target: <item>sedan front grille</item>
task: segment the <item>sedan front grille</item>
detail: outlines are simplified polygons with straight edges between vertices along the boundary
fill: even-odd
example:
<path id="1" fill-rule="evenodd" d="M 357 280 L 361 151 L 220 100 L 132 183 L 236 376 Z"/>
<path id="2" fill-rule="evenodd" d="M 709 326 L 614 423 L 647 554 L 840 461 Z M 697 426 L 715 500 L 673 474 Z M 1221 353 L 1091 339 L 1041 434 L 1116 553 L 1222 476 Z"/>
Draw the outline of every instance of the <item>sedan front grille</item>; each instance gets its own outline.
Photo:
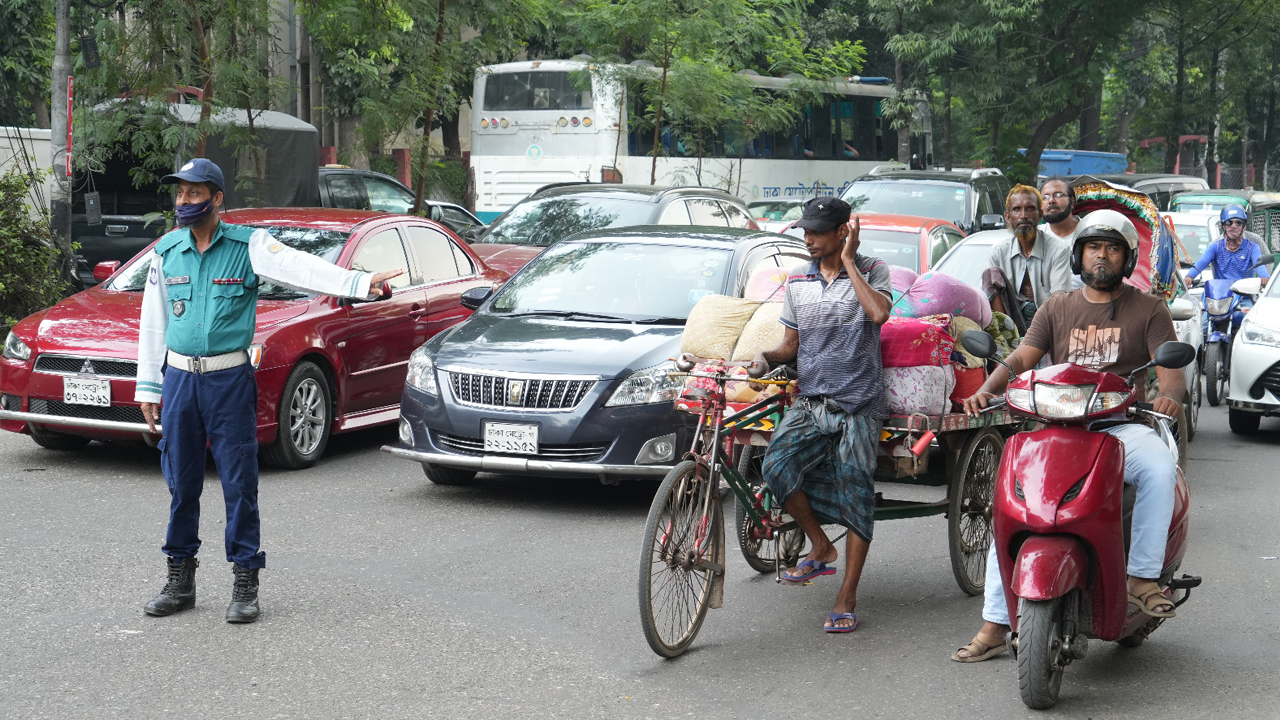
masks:
<path id="1" fill-rule="evenodd" d="M 1250 391 L 1250 395 L 1255 399 L 1263 398 L 1264 390 L 1271 392 L 1275 396 L 1280 397 L 1280 363 L 1274 364 L 1260 376 L 1254 384 Z"/>
<path id="2" fill-rule="evenodd" d="M 67 375 L 90 375 L 107 378 L 136 379 L 137 361 L 112 358 L 42 354 L 37 359 L 34 370 L 43 373 Z"/>
<path id="3" fill-rule="evenodd" d="M 32 398 L 29 402 L 29 411 L 33 413 L 59 416 L 120 422 L 145 423 L 140 408 L 131 406 L 114 406 L 106 407 L 70 404 L 59 401 Z"/>
<path id="4" fill-rule="evenodd" d="M 517 457 L 524 457 L 558 461 L 581 462 L 590 462 L 600 459 L 609 448 L 609 443 L 586 443 L 582 444 L 541 444 L 537 455 L 513 455 Z M 435 438 L 439 446 L 453 453 L 479 456 L 485 454 L 482 440 L 440 433 L 436 433 Z"/>
<path id="5" fill-rule="evenodd" d="M 562 379 L 500 376 L 449 371 L 448 376 L 454 398 L 461 403 L 485 407 L 533 410 L 572 410 L 586 397 L 596 384 L 596 380 L 587 378 L 566 378 Z"/>

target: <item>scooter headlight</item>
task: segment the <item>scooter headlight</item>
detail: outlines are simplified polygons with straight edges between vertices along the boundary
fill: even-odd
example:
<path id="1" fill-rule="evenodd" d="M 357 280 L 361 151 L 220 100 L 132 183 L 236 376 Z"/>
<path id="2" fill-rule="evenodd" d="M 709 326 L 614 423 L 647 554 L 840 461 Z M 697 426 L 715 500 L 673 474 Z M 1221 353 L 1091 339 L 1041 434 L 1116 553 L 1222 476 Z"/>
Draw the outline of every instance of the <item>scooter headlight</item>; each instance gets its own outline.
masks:
<path id="1" fill-rule="evenodd" d="M 1070 386 L 1036 383 L 1034 390 L 1034 401 L 1036 414 L 1046 418 L 1057 419 L 1069 419 L 1082 418 L 1087 414 L 1088 404 L 1096 389 L 1096 385 L 1084 385 Z"/>
<path id="2" fill-rule="evenodd" d="M 1026 412 L 1034 412 L 1033 400 L 1031 391 L 1026 389 L 1009 388 L 1006 393 L 1006 400 L 1009 405 Z"/>
<path id="3" fill-rule="evenodd" d="M 1225 297 L 1223 298 L 1214 298 L 1206 300 L 1206 308 L 1209 314 L 1214 315 L 1225 315 L 1230 309 L 1232 297 Z"/>
<path id="4" fill-rule="evenodd" d="M 1248 320 L 1241 326 L 1241 339 L 1243 343 L 1276 347 L 1280 347 L 1280 329 L 1263 326 L 1252 320 Z"/>
<path id="5" fill-rule="evenodd" d="M 1090 409 L 1089 413 L 1090 415 L 1109 412 L 1121 406 L 1129 398 L 1129 393 L 1119 392 L 1103 392 L 1097 394 Z"/>

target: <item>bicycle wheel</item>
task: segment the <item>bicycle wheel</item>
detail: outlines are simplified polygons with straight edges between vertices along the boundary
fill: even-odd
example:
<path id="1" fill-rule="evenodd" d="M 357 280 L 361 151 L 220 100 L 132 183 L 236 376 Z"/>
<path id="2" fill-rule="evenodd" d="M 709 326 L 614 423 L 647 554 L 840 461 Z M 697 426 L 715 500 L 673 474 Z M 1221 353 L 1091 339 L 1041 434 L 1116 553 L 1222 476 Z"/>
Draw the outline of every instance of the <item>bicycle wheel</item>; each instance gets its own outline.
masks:
<path id="1" fill-rule="evenodd" d="M 793 567 L 798 562 L 806 539 L 804 533 L 798 526 L 781 533 L 778 538 L 764 540 L 754 537 L 752 522 L 740 502 L 736 505 L 735 524 L 740 549 L 745 560 L 751 568 L 763 574 L 776 572 L 779 540 L 782 545 L 782 556 L 786 567 Z M 760 470 L 764 449 L 746 445 L 742 450 L 737 469 L 753 490 L 758 491 L 764 486 Z"/>
<path id="2" fill-rule="evenodd" d="M 704 620 L 717 574 L 714 564 L 723 536 L 714 505 L 703 508 L 709 479 L 701 477 L 696 462 L 684 461 L 675 466 L 666 476 L 654 498 L 647 521 L 641 558 L 638 590 L 641 620 L 646 640 L 656 654 L 669 658 L 682 654 L 692 642 Z M 713 494 L 713 503 L 718 501 L 718 495 Z"/>

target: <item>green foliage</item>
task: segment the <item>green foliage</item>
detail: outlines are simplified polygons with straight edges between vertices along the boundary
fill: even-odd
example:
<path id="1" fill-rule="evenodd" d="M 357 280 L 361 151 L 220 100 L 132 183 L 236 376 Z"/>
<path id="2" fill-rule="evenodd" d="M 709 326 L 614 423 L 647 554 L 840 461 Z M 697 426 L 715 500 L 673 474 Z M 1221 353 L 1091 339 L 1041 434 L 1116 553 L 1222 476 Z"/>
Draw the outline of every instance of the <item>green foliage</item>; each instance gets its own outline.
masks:
<path id="1" fill-rule="evenodd" d="M 31 218 L 27 202 L 28 189 L 32 183 L 41 182 L 40 178 L 17 172 L 10 172 L 0 176 L 0 333 L 5 333 L 17 322 L 31 313 L 57 303 L 64 297 L 68 287 L 59 280 L 59 269 L 66 260 L 55 246 L 48 224 Z"/>
<path id="2" fill-rule="evenodd" d="M 49 90 L 54 33 L 53 16 L 53 3 L 49 0 L 0 0 L 0 126 L 30 127 L 35 125 L 34 101 L 46 103 Z"/>
<path id="3" fill-rule="evenodd" d="M 432 199 L 445 201 L 461 204 L 466 194 L 468 181 L 468 171 L 460 160 L 452 159 L 432 159 L 427 166 L 427 172 L 425 182 L 426 196 Z M 416 186 L 422 167 L 421 163 L 415 163 L 413 169 L 413 179 Z"/>

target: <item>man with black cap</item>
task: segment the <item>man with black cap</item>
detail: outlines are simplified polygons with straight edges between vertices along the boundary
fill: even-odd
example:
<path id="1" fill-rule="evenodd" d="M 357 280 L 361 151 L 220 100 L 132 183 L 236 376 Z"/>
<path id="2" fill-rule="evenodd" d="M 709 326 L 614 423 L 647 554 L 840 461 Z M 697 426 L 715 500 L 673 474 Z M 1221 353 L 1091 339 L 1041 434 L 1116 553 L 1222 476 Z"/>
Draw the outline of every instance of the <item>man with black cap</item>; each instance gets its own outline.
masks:
<path id="1" fill-rule="evenodd" d="M 770 490 L 805 532 L 813 549 L 797 566 L 786 571 L 783 579 L 796 584 L 834 573 L 838 551 L 819 525 L 818 514 L 847 527 L 845 578 L 823 629 L 830 633 L 849 633 L 859 625 L 855 610 L 857 587 L 872 536 L 874 508 L 873 474 L 881 424 L 888 415 L 881 368 L 880 327 L 890 316 L 891 288 L 889 267 L 883 260 L 858 254 L 860 225 L 856 217 L 850 222 L 851 206 L 837 198 L 819 197 L 808 202 L 796 227 L 801 228 L 813 262 L 805 271 L 789 276 L 780 320 L 785 328 L 781 345 L 757 355 L 753 364 L 766 370 L 770 363 L 798 361 L 800 395 L 774 434 L 763 460 L 762 474 Z"/>
<path id="2" fill-rule="evenodd" d="M 223 223 L 218 216 L 224 197 L 223 174 L 217 165 L 203 158 L 192 160 L 161 182 L 176 185 L 175 207 L 179 228 L 165 235 L 154 246 L 142 303 L 136 394 L 145 420 L 154 434 L 161 422 L 161 465 L 171 496 L 169 523 L 162 551 L 167 557 L 168 581 L 161 593 L 143 608 L 147 614 L 163 617 L 194 606 L 200 494 L 203 488 L 206 448 L 211 451 L 222 483 L 227 517 L 225 535 L 227 560 L 233 563 L 234 583 L 226 621 L 249 623 L 259 618 L 258 571 L 265 566 L 265 555 L 260 549 L 260 524 L 257 497 L 256 382 L 247 352 L 255 331 L 257 289 L 262 279 L 311 292 L 370 300 L 391 290 L 382 283 L 404 271 L 373 274 L 346 270 L 278 242 L 268 231 Z"/>

